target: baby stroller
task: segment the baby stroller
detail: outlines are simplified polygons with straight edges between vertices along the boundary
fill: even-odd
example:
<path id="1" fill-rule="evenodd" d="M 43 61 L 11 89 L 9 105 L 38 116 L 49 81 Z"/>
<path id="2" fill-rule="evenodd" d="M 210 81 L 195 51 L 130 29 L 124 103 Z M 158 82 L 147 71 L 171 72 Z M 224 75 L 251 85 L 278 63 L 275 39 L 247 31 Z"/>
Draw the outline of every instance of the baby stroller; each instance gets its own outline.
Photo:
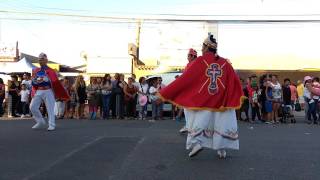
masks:
<path id="1" fill-rule="evenodd" d="M 287 123 L 287 120 L 290 120 L 291 123 L 296 123 L 296 120 L 293 114 L 293 110 L 292 105 L 288 105 L 282 104 L 281 107 L 282 113 L 282 117 L 280 121 L 283 123 Z"/>

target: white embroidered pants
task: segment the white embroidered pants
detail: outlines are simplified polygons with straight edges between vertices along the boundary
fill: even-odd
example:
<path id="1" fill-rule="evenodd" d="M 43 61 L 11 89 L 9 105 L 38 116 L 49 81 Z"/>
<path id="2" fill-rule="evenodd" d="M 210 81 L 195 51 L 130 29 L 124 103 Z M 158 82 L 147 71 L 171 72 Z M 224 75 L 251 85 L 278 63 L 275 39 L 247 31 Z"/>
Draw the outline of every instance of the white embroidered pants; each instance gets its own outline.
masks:
<path id="1" fill-rule="evenodd" d="M 49 128 L 50 127 L 55 127 L 55 117 L 54 112 L 55 100 L 53 92 L 51 89 L 47 89 L 49 90 L 37 90 L 35 95 L 32 99 L 30 106 L 30 109 L 34 118 L 37 123 L 43 123 L 45 122 L 43 117 L 39 109 L 40 106 L 42 102 L 44 102 L 46 106 L 48 117 Z"/>
<path id="2" fill-rule="evenodd" d="M 185 109 L 188 132 L 186 147 L 188 150 L 197 144 L 199 144 L 204 147 L 217 150 L 222 149 L 233 149 L 238 150 L 239 148 L 238 130 L 235 110 L 229 110 L 222 112 L 214 112 L 203 110 L 191 110 Z"/>

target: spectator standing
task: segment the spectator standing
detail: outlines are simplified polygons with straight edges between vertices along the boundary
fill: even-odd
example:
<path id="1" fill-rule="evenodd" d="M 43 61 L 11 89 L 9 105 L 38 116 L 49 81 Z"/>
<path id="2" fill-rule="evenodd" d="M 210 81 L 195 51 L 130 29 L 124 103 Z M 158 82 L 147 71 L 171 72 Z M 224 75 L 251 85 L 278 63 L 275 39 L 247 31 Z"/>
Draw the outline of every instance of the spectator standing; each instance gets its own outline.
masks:
<path id="1" fill-rule="evenodd" d="M 300 102 L 297 102 L 298 96 L 298 94 L 296 86 L 292 83 L 290 81 L 290 85 L 291 97 L 291 103 L 293 110 L 294 108 L 296 103 L 298 103 Z"/>
<path id="2" fill-rule="evenodd" d="M 86 85 L 86 84 L 82 75 L 79 75 L 76 79 L 75 84 L 74 82 L 74 87 L 76 94 L 78 106 L 77 104 L 77 118 L 80 119 L 84 118 L 85 116 L 84 114 L 85 102 L 87 98 Z"/>
<path id="3" fill-rule="evenodd" d="M 133 80 L 133 84 L 135 87 L 137 91 L 138 91 L 140 87 L 140 83 L 138 81 L 137 83 L 136 76 L 135 74 L 131 74 L 133 75 L 131 76 Z M 138 93 L 136 93 L 135 96 L 135 103 L 137 106 L 138 102 Z M 139 112 L 135 111 L 135 117 L 139 116 Z"/>
<path id="4" fill-rule="evenodd" d="M 260 77 L 260 88 L 261 94 L 259 100 L 260 105 L 261 103 L 261 107 L 262 121 L 264 121 L 264 123 L 267 118 L 266 107 L 265 108 L 266 102 L 265 104 L 266 100 L 266 88 L 267 80 L 267 76 L 266 74 Z"/>
<path id="5" fill-rule="evenodd" d="M 116 99 L 116 109 L 117 119 L 123 119 L 124 117 L 125 110 L 124 97 L 124 89 L 126 85 L 127 87 L 127 84 L 124 79 L 124 74 L 119 74 L 119 80 L 117 86 L 119 90 L 119 92 L 121 93 L 117 94 Z"/>
<path id="6" fill-rule="evenodd" d="M 4 113 L 3 102 L 5 98 L 5 85 L 2 78 L 0 78 L 0 117 L 2 117 Z"/>
<path id="7" fill-rule="evenodd" d="M 95 78 L 92 78 L 89 85 L 88 86 L 86 90 L 87 90 L 87 94 L 89 107 L 89 117 L 87 117 L 91 120 L 95 120 L 97 115 L 97 106 L 98 102 L 96 94 L 98 89 L 98 87 L 97 82 Z"/>
<path id="8" fill-rule="evenodd" d="M 249 121 L 249 113 L 248 115 L 249 107 L 249 93 L 248 88 L 246 84 L 243 79 L 240 79 L 240 81 L 242 84 L 242 88 L 244 95 L 247 98 L 245 99 L 244 99 L 242 104 L 239 110 L 237 110 L 237 119 L 242 121 L 243 120 L 241 116 L 242 112 L 245 112 L 245 117 L 246 115 L 245 121 Z"/>
<path id="9" fill-rule="evenodd" d="M 111 78 L 110 74 L 105 74 L 104 79 L 103 77 L 102 90 L 103 107 L 103 119 L 107 119 L 109 118 L 110 108 L 110 102 L 112 90 L 112 87 Z"/>
<path id="10" fill-rule="evenodd" d="M 157 102 L 159 97 L 155 95 L 159 92 L 158 85 L 159 85 L 158 80 L 153 80 L 149 89 L 150 99 L 152 106 L 152 120 L 151 118 L 150 122 L 154 122 L 154 121 L 159 119 L 161 114 L 160 114 L 161 109 L 160 108 L 161 104 Z"/>
<path id="11" fill-rule="evenodd" d="M 266 122 L 267 124 L 271 124 L 273 123 L 272 118 L 272 113 L 273 109 L 272 104 L 273 97 L 272 96 L 272 89 L 271 85 L 270 78 L 267 78 L 266 85 L 266 92 L 265 90 L 266 97 L 265 106 L 266 118 Z"/>
<path id="12" fill-rule="evenodd" d="M 282 96 L 282 88 L 280 83 L 279 83 L 277 75 L 272 75 L 271 85 L 272 89 L 272 93 L 273 109 L 273 121 L 276 123 L 280 122 L 277 120 L 278 116 L 278 112 L 281 104 Z"/>
<path id="13" fill-rule="evenodd" d="M 252 115 L 252 121 L 250 122 L 254 122 L 257 115 L 259 121 L 261 121 L 260 107 L 261 107 L 259 102 L 258 101 L 260 94 L 259 89 L 257 85 L 257 84 L 253 86 L 253 90 L 252 92 L 251 99 Z"/>
<path id="14" fill-rule="evenodd" d="M 74 86 L 71 86 L 69 90 L 70 99 L 68 105 L 69 106 L 68 109 L 68 118 L 73 119 L 76 114 L 76 109 L 78 102 L 78 100 L 76 90 Z"/>
<path id="15" fill-rule="evenodd" d="M 16 75 L 12 75 L 11 78 L 11 83 L 9 85 L 9 93 L 11 96 L 12 101 L 11 108 L 11 116 L 8 117 L 18 117 L 17 112 L 18 111 L 16 111 L 20 101 L 19 95 L 20 87 L 20 83 L 18 81 L 18 77 Z"/>
<path id="16" fill-rule="evenodd" d="M 21 99 L 22 113 L 21 118 L 25 118 L 28 111 L 29 102 L 30 100 L 30 92 L 27 88 L 27 85 L 25 84 L 21 84 L 21 91 L 19 93 Z"/>
<path id="17" fill-rule="evenodd" d="M 162 89 L 166 87 L 162 82 L 162 78 L 160 76 L 158 79 L 157 90 L 158 92 Z M 162 121 L 163 117 L 163 112 L 164 104 L 165 103 L 162 102 L 158 103 L 160 115 L 159 119 L 160 118 Z"/>
<path id="18" fill-rule="evenodd" d="M 116 105 L 116 103 L 117 95 L 118 97 L 121 92 L 121 90 L 118 86 L 118 84 L 120 80 L 120 75 L 119 73 L 115 73 L 114 78 L 114 80 L 112 82 L 112 92 L 110 100 L 110 104 L 112 112 L 112 117 L 115 118 L 116 118 L 117 115 L 116 110 L 117 103 Z"/>
<path id="19" fill-rule="evenodd" d="M 283 106 L 284 104 L 283 110 L 287 110 L 285 109 L 289 106 L 292 107 L 291 94 L 290 81 L 291 80 L 287 78 L 285 79 L 284 80 L 284 85 L 282 89 L 283 93 L 282 91 L 283 97 Z M 286 121 L 283 121 L 283 123 L 286 123 Z M 283 117 L 282 119 L 284 119 Z"/>
<path id="20" fill-rule="evenodd" d="M 298 102 L 300 103 L 301 109 L 304 109 L 305 104 L 303 103 L 305 103 L 304 96 L 304 83 L 302 83 L 299 79 L 297 82 L 297 88 Z"/>
<path id="21" fill-rule="evenodd" d="M 64 118 L 65 108 L 66 108 L 65 105 L 65 101 L 62 99 L 56 99 L 54 113 L 55 111 L 55 115 L 58 119 L 62 119 Z M 68 91 L 66 86 L 67 81 L 63 79 L 61 79 L 60 82 L 64 88 L 67 93 Z"/>
<path id="22" fill-rule="evenodd" d="M 99 115 L 101 116 L 99 116 L 102 120 L 103 116 L 103 100 L 102 89 L 103 83 L 101 78 L 100 77 L 96 78 L 97 80 L 97 88 L 98 86 L 96 94 L 97 104 L 97 109 L 99 109 Z"/>
<path id="23" fill-rule="evenodd" d="M 145 77 L 140 77 L 139 80 L 140 86 L 138 92 L 138 96 L 140 108 L 140 110 L 139 117 L 141 121 L 147 117 L 147 113 L 148 97 L 147 98 L 148 94 L 149 86 L 147 82 L 146 81 Z"/>
<path id="24" fill-rule="evenodd" d="M 312 92 L 313 98 L 313 99 L 315 102 L 315 106 L 316 112 L 318 116 L 318 122 L 320 117 L 319 104 L 320 100 L 320 96 L 313 93 Z M 312 86 L 317 89 L 320 89 L 319 77 L 314 77 L 312 81 L 313 81 Z"/>
<path id="25" fill-rule="evenodd" d="M 24 73 L 22 78 L 24 79 L 22 80 L 21 84 L 25 84 L 27 89 L 27 91 L 28 89 L 30 93 L 32 89 L 32 83 L 31 78 L 29 73 Z M 28 115 L 30 112 L 29 105 L 26 110 Z M 30 95 L 29 99 L 31 100 L 31 92 Z"/>
<path id="26" fill-rule="evenodd" d="M 317 124 L 316 106 L 314 99 L 313 101 L 313 96 L 312 94 L 307 87 L 310 86 L 312 86 L 312 78 L 310 76 L 306 76 L 304 79 L 305 88 L 304 91 L 304 95 L 306 107 L 304 108 L 307 109 L 307 114 L 308 124 L 310 124 L 312 123 L 312 119 L 310 118 L 313 118 L 313 123 L 316 124 Z"/>
<path id="27" fill-rule="evenodd" d="M 126 106 L 126 114 L 128 118 L 136 118 L 136 99 L 137 89 L 135 85 L 133 83 L 133 78 L 128 78 L 128 83 L 125 87 L 124 85 L 124 98 Z"/>

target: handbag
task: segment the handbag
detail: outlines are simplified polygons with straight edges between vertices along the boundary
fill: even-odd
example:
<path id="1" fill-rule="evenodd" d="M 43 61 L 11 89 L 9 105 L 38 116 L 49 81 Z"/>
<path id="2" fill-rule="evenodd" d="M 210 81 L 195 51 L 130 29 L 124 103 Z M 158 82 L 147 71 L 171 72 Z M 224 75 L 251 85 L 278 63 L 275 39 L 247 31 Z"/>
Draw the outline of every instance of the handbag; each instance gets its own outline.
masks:
<path id="1" fill-rule="evenodd" d="M 300 103 L 298 102 L 296 102 L 295 105 L 295 111 L 299 112 L 300 111 L 302 110 L 301 107 Z"/>

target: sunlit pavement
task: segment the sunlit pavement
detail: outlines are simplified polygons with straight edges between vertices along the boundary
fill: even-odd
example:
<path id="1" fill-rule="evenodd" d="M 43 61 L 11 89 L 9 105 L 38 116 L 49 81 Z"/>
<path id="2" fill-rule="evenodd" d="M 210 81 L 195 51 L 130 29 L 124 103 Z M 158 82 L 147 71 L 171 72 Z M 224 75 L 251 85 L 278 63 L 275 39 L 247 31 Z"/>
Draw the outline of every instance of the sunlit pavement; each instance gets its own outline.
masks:
<path id="1" fill-rule="evenodd" d="M 94 121 L 84 120 L 57 120 L 57 131 L 50 132 L 43 130 L 31 130 L 34 123 L 31 119 L 0 121 L 0 180 L 7 180 L 35 179 L 42 180 L 73 180 L 98 180 L 102 179 L 127 180 L 201 180 L 205 179 L 248 180 L 259 180 L 284 179 L 293 180 L 297 179 L 310 180 L 320 179 L 320 125 L 306 125 L 300 116 L 297 124 L 283 124 L 275 125 L 239 123 L 240 141 L 240 151 L 228 151 L 228 156 L 225 161 L 218 158 L 215 151 L 205 150 L 191 159 L 187 156 L 188 152 L 185 148 L 185 136 L 178 133 L 183 124 L 170 120 L 152 122 L 135 120 L 98 120 Z"/>

